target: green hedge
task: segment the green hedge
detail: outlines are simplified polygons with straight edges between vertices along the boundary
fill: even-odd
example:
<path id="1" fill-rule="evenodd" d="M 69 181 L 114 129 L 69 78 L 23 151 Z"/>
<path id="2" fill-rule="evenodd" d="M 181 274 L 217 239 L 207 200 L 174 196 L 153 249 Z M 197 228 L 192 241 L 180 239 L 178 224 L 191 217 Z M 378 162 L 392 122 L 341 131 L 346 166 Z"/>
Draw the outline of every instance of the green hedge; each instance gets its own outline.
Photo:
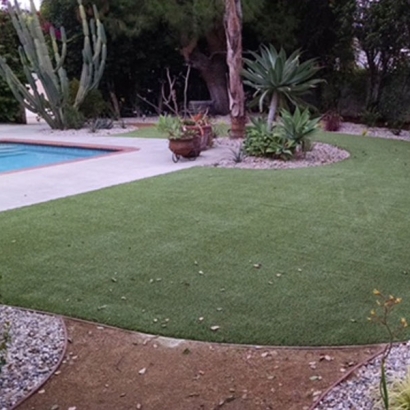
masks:
<path id="1" fill-rule="evenodd" d="M 0 10 L 0 30 L 1 34 L 0 39 L 0 55 L 6 57 L 16 75 L 24 78 L 22 67 L 19 60 L 18 51 L 19 42 L 7 12 Z M 5 122 L 22 122 L 23 118 L 23 111 L 19 104 L 13 95 L 6 82 L 0 77 L 0 123 Z"/>

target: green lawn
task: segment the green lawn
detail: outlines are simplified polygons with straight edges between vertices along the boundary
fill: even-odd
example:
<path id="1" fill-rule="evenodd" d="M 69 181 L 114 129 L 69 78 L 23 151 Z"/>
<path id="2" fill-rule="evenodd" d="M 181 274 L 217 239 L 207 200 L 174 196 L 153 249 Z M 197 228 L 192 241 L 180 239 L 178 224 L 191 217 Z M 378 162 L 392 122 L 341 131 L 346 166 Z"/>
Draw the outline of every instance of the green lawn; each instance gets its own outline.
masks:
<path id="1" fill-rule="evenodd" d="M 167 134 L 163 132 L 158 131 L 156 125 L 151 127 L 141 127 L 141 128 L 131 132 L 118 135 L 121 137 L 142 138 L 159 138 L 164 139 L 168 138 Z M 223 124 L 214 125 L 214 132 L 216 132 L 218 136 L 226 136 L 228 132 L 229 125 Z"/>
<path id="2" fill-rule="evenodd" d="M 352 136 L 325 135 L 319 139 L 341 145 L 352 153 L 351 159 L 335 165 L 306 169 L 275 171 L 262 171 L 197 168 L 18 210 L 0 213 L 1 247 L 0 262 L 5 303 L 41 309 L 151 333 L 196 339 L 245 343 L 300 345 L 328 345 L 366 343 L 384 340 L 384 332 L 365 319 L 374 305 L 373 288 L 404 298 L 399 314 L 410 318 L 410 185 L 409 181 L 410 143 Z M 210 326 L 221 326 L 215 333 Z"/>
<path id="3" fill-rule="evenodd" d="M 129 132 L 127 133 L 119 134 L 120 137 L 143 138 L 158 138 L 165 139 L 167 138 L 167 134 L 163 132 L 158 131 L 156 126 L 151 126 L 153 127 L 142 127 L 134 131 Z"/>

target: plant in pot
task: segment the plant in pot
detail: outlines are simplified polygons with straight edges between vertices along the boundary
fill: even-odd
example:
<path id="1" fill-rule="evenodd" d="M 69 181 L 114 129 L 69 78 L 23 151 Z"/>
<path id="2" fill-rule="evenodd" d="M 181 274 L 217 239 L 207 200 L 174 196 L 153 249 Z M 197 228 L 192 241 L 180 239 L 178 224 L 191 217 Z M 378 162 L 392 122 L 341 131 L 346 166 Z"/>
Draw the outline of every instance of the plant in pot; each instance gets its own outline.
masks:
<path id="1" fill-rule="evenodd" d="M 201 153 L 201 141 L 199 136 L 197 130 L 188 129 L 187 127 L 179 117 L 172 117 L 168 115 L 159 116 L 159 121 L 157 127 L 159 131 L 167 133 L 169 141 L 169 148 L 173 154 L 172 158 L 174 162 L 178 162 L 181 157 L 191 159 L 195 159 Z"/>
<path id="2" fill-rule="evenodd" d="M 339 130 L 341 126 L 342 117 L 341 116 L 338 112 L 333 110 L 329 110 L 324 114 L 322 118 L 324 129 L 331 132 L 339 131 Z"/>
<path id="3" fill-rule="evenodd" d="M 182 121 L 184 126 L 188 129 L 194 131 L 200 135 L 201 141 L 201 150 L 206 150 L 212 146 L 214 132 L 213 134 L 213 128 L 207 113 L 198 113 L 200 114 L 193 115 L 188 119 L 183 119 Z"/>

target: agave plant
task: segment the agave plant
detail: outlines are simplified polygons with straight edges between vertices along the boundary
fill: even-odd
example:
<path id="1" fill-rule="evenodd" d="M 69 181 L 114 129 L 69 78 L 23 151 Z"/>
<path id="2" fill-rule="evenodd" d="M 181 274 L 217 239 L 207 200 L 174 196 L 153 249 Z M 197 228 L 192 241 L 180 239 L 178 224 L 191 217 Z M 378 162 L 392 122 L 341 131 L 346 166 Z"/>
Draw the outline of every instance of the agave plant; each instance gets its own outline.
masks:
<path id="1" fill-rule="evenodd" d="M 288 101 L 296 106 L 302 103 L 301 97 L 323 80 L 319 79 L 312 79 L 320 68 L 316 65 L 316 61 L 313 58 L 300 64 L 300 50 L 294 52 L 288 57 L 282 48 L 279 53 L 272 44 L 268 47 L 262 46 L 260 53 L 250 52 L 254 59 L 244 59 L 245 67 L 243 71 L 243 75 L 245 79 L 244 83 L 255 89 L 254 97 L 256 102 L 258 102 L 261 112 L 267 99 L 269 103 L 268 128 L 271 129 L 276 116 L 277 108 L 281 101 Z"/>
<path id="2" fill-rule="evenodd" d="M 278 128 L 284 139 L 294 141 L 296 145 L 301 146 L 303 152 L 305 151 L 309 142 L 308 137 L 312 135 L 317 130 L 319 125 L 320 117 L 312 119 L 309 111 L 307 108 L 302 111 L 297 107 L 293 114 L 286 110 L 281 110 L 281 121 Z"/>

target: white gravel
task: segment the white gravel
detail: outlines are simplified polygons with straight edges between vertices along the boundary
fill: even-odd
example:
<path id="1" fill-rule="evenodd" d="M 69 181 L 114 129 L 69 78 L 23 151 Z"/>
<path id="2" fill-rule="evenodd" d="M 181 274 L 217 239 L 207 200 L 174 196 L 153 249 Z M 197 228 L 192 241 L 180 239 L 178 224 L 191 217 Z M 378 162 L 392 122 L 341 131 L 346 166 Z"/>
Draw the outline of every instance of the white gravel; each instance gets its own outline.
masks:
<path id="1" fill-rule="evenodd" d="M 224 138 L 218 138 L 214 141 L 217 145 L 229 147 L 231 152 L 221 159 L 213 164 L 214 167 L 254 169 L 284 169 L 301 168 L 319 166 L 335 163 L 347 159 L 350 155 L 348 152 L 336 146 L 322 143 L 314 143 L 311 151 L 306 153 L 305 157 L 300 158 L 287 161 L 253 157 L 247 156 L 243 156 L 241 162 L 236 162 L 234 159 L 241 146 L 241 142 Z M 365 125 L 345 122 L 341 126 L 339 133 L 349 134 L 362 136 L 382 138 L 410 141 L 410 131 L 403 130 L 399 135 L 395 135 L 389 130 L 385 128 L 367 127 Z"/>
<path id="2" fill-rule="evenodd" d="M 90 129 L 86 127 L 81 129 L 76 130 L 72 129 L 66 130 L 55 130 L 51 129 L 46 125 L 42 128 L 38 130 L 38 133 L 45 134 L 63 136 L 83 136 L 84 134 L 88 134 L 98 136 L 102 136 L 119 135 L 125 133 L 129 133 L 139 128 L 130 123 L 125 123 L 125 128 L 121 126 L 120 122 L 115 122 L 113 128 L 109 129 L 102 129 L 98 130 L 94 133 L 90 131 Z"/>
<path id="3" fill-rule="evenodd" d="M 347 151 L 332 145 L 323 143 L 314 143 L 312 150 L 307 152 L 303 158 L 295 159 L 288 161 L 270 159 L 250 156 L 244 156 L 240 162 L 234 162 L 235 153 L 240 149 L 240 142 L 234 141 L 224 138 L 220 138 L 216 140 L 216 144 L 230 147 L 232 152 L 227 154 L 226 157 L 211 165 L 215 167 L 253 169 L 283 169 L 300 168 L 320 166 L 337 162 L 347 159 L 350 155 Z"/>
<path id="4" fill-rule="evenodd" d="M 64 324 L 61 318 L 0 305 L 0 328 L 2 333 L 5 324 L 9 323 L 10 340 L 7 351 L 6 363 L 0 374 L 0 410 L 8 410 L 42 384 L 49 376 L 59 362 L 64 353 L 66 335 Z"/>
<path id="5" fill-rule="evenodd" d="M 331 390 L 319 404 L 313 408 L 316 410 L 382 410 L 383 408 L 380 401 L 379 384 L 381 372 L 380 365 L 380 355 L 368 364 L 357 370 L 354 374 Z M 388 357 L 386 368 L 387 379 L 389 384 L 395 381 L 404 379 L 410 364 L 410 342 L 394 346 Z"/>

